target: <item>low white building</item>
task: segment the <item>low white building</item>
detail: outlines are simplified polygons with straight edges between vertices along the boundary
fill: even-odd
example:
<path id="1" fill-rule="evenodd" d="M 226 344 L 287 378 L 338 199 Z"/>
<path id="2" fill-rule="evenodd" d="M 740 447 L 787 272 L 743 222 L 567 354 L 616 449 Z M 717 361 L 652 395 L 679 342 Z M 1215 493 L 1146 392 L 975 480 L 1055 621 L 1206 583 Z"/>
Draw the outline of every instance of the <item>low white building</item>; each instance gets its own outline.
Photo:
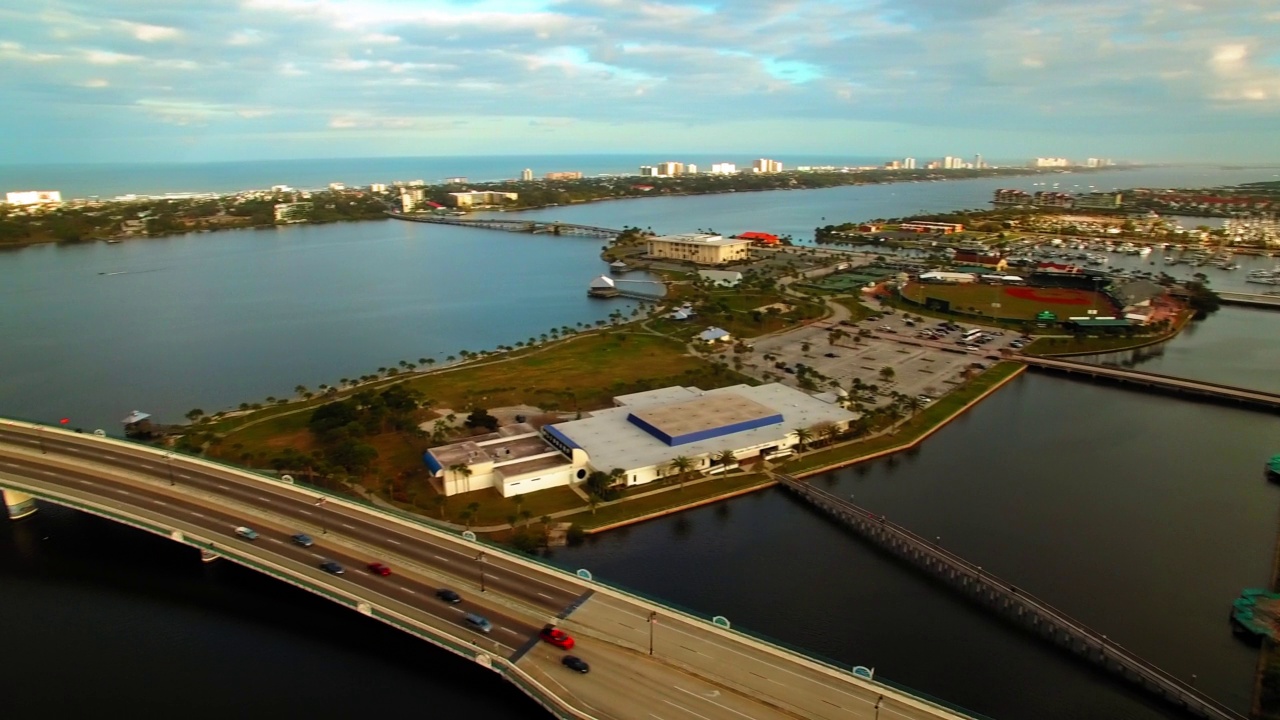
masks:
<path id="1" fill-rule="evenodd" d="M 730 342 L 732 338 L 731 334 L 727 331 L 718 327 L 712 326 L 701 332 L 698 337 L 703 342 L 707 344 L 713 344 L 717 343 Z"/>
<path id="2" fill-rule="evenodd" d="M 23 206 L 47 204 L 57 204 L 62 202 L 60 191 L 17 191 L 17 192 L 6 192 L 6 202 L 9 204 Z"/>
<path id="3" fill-rule="evenodd" d="M 493 488 L 506 497 L 567 485 L 573 480 L 574 461 L 546 442 L 531 425 L 520 423 L 502 427 L 496 432 L 429 449 L 424 455 L 424 462 L 434 477 L 439 479 L 445 496 Z"/>
<path id="4" fill-rule="evenodd" d="M 920 281 L 927 282 L 952 283 L 971 283 L 976 282 L 976 275 L 972 273 L 966 273 L 939 271 L 925 272 L 918 276 Z"/>
<path id="5" fill-rule="evenodd" d="M 711 270 L 699 270 L 698 274 L 700 278 L 717 287 L 737 287 L 743 278 L 743 274 L 739 271 Z"/>

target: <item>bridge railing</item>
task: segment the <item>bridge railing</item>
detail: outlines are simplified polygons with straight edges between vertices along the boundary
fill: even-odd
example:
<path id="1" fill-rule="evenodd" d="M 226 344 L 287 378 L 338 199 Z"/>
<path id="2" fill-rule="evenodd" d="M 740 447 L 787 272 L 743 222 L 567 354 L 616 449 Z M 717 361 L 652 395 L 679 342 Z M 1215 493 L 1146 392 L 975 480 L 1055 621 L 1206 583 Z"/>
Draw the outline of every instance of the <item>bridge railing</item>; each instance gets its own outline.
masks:
<path id="1" fill-rule="evenodd" d="M 576 571 L 540 556 L 517 553 L 506 546 L 478 535 L 475 541 L 462 537 L 462 532 L 456 528 L 424 516 L 373 503 L 363 497 L 337 493 L 331 490 L 310 485 L 295 478 L 290 485 L 338 501 L 357 505 L 369 512 L 391 516 L 408 524 L 421 526 L 435 532 L 449 534 L 459 541 L 480 545 L 496 555 L 509 556 L 519 562 L 537 565 L 547 571 L 580 584 L 604 586 L 616 594 L 627 597 L 640 604 L 663 608 L 687 619 L 703 623 L 706 627 L 743 636 L 787 654 L 794 654 L 842 675 L 862 681 L 867 679 L 852 674 L 853 664 L 835 660 L 812 651 L 736 625 L 729 629 L 719 627 L 713 621 L 715 615 L 694 609 L 612 582 L 593 577 L 589 581 L 577 575 Z M 249 474 L 277 484 L 283 483 L 280 477 L 220 460 L 214 460 L 194 454 L 175 452 L 127 439 L 107 438 L 112 441 L 159 456 L 172 452 L 199 465 L 221 467 L 230 471 Z M 992 720 L 985 716 L 898 683 L 877 676 L 873 681 L 927 703 L 979 720 Z M 46 427 L 50 430 L 66 433 L 65 429 L 22 420 L 21 425 Z"/>
<path id="2" fill-rule="evenodd" d="M 1225 717 L 1242 717 L 1235 711 L 1201 692 L 1188 683 L 1147 661 L 1095 629 L 1073 618 L 1058 608 L 943 547 L 937 543 L 843 498 L 788 475 L 778 474 L 779 479 L 788 487 L 865 517 L 887 531 L 908 542 L 916 549 L 948 564 L 954 569 L 966 574 L 974 581 L 1023 605 L 1034 610 L 1051 621 L 1095 643 L 1117 660 L 1122 660 L 1134 668 L 1143 670 L 1151 678 L 1162 682 L 1186 696 L 1191 697 Z"/>
<path id="3" fill-rule="evenodd" d="M 491 655 L 435 629 L 371 604 L 366 614 L 380 621 L 421 638 L 445 650 L 474 661 L 482 654 L 489 655 L 492 669 L 514 684 L 533 700 L 560 720 L 593 720 L 592 716 L 579 712 L 500 655 Z M 237 551 L 233 546 L 218 546 L 214 542 L 183 532 L 182 543 L 214 554 L 352 609 L 360 611 L 361 601 L 324 585 Z M 47 501 L 111 520 L 173 540 L 173 530 L 138 517 L 71 497 L 47 492 L 35 486 L 25 485 L 23 491 Z"/>
<path id="4" fill-rule="evenodd" d="M 1022 356 L 1018 359 L 1025 364 L 1046 367 L 1060 367 L 1064 369 L 1075 369 L 1120 377 L 1126 376 L 1140 379 L 1163 382 L 1173 385 L 1198 385 L 1208 388 L 1224 390 L 1240 393 L 1273 397 L 1280 401 L 1280 394 L 1205 380 L 1179 377 L 1163 374 L 1099 364 L 1067 360 L 1056 358 L 1044 358 L 1033 356 Z"/>

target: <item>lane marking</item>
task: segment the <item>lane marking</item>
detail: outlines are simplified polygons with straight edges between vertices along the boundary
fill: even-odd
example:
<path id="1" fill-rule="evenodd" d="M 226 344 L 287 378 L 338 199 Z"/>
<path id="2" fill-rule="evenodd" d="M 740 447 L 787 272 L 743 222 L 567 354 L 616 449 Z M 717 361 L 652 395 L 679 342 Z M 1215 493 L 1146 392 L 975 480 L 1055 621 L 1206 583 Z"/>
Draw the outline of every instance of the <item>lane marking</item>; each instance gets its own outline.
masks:
<path id="1" fill-rule="evenodd" d="M 684 711 L 690 714 L 703 719 L 704 720 L 712 720 L 706 716 L 702 715 L 680 705 L 671 701 L 661 698 L 662 701 L 676 708 Z"/>
<path id="2" fill-rule="evenodd" d="M 673 686 L 675 689 L 695 697 L 722 708 L 749 720 L 756 720 L 751 716 L 747 715 L 735 709 L 704 696 L 677 686 Z"/>

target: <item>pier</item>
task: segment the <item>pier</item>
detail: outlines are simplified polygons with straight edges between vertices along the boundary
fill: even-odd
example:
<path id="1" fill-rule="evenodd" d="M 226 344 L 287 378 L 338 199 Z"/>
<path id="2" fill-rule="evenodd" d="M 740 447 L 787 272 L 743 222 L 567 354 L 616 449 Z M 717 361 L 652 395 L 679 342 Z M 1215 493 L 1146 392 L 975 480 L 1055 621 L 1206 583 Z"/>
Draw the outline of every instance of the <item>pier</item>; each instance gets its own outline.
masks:
<path id="1" fill-rule="evenodd" d="M 1217 295 L 1223 304 L 1246 306 L 1280 310 L 1280 294 L 1259 294 L 1217 291 Z"/>
<path id="2" fill-rule="evenodd" d="M 1168 392 L 1272 411 L 1280 411 L 1280 394 L 1217 383 L 1183 378 L 1111 366 L 1107 366 L 1062 359 L 1010 354 L 1008 358 L 1024 363 L 1030 367 L 1062 373 L 1088 376 L 1092 378 Z"/>
<path id="3" fill-rule="evenodd" d="M 849 501 L 788 475 L 774 474 L 782 486 L 883 550 L 915 566 L 992 611 L 1085 660 L 1131 682 L 1198 717 L 1216 720 L 1245 720 L 1245 716 L 1203 694 L 1190 684 L 1171 675 L 1049 604 L 921 536 Z"/>
<path id="4" fill-rule="evenodd" d="M 574 235 L 607 238 L 614 238 L 622 234 L 623 230 L 610 228 L 569 223 L 549 222 L 525 220 L 483 219 L 472 219 L 426 214 L 409 214 L 386 211 L 389 217 L 406 221 L 477 228 L 532 234 Z"/>

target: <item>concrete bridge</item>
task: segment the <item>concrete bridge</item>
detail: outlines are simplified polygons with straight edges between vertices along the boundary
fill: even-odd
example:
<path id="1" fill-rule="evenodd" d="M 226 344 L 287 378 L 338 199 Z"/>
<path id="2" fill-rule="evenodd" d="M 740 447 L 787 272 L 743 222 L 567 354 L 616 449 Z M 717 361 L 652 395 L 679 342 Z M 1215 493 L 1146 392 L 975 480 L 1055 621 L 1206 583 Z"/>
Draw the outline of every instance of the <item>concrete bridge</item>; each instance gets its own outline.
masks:
<path id="1" fill-rule="evenodd" d="M 1069 374 L 1084 375 L 1097 379 L 1126 384 L 1162 391 L 1192 396 L 1272 411 L 1280 410 L 1280 394 L 1217 383 L 1182 378 L 1160 374 L 1064 359 L 1011 354 L 1007 356 L 1034 368 Z"/>
<path id="2" fill-rule="evenodd" d="M 472 219 L 424 214 L 409 214 L 387 211 L 387 215 L 393 218 L 415 222 L 448 225 L 535 234 L 574 235 L 611 238 L 621 235 L 623 230 L 570 223 L 565 223 L 522 220 L 488 219 Z"/>
<path id="3" fill-rule="evenodd" d="M 558 718 L 581 720 L 694 720 L 797 720 L 945 720 L 982 717 L 909 694 L 897 687 L 859 675 L 860 668 L 844 667 L 803 655 L 731 629 L 728 619 L 699 617 L 593 580 L 585 569 L 572 573 L 434 525 L 421 517 L 389 511 L 295 485 L 289 478 L 272 478 L 146 446 L 29 423 L 0 419 L 0 487 L 11 518 L 37 512 L 37 499 L 71 507 L 151 532 L 198 549 L 203 560 L 226 559 L 263 572 L 402 630 L 503 676 Z M 550 622 L 577 638 L 573 653 L 591 664 L 591 673 L 579 676 L 559 664 L 564 653 L 538 640 L 538 630 Z M 479 614 L 493 623 L 490 634 L 472 630 L 464 621 L 465 612 Z M 437 600 L 436 592 L 444 586 L 463 594 L 457 606 Z M 343 576 L 326 573 L 318 565 L 328 558 L 348 568 Z M 363 570 L 371 560 L 388 564 L 393 573 L 386 577 Z M 311 535 L 316 544 L 304 548 L 290 539 L 299 531 Z M 252 542 L 234 533 L 237 526 L 253 527 L 259 537 Z"/>
<path id="4" fill-rule="evenodd" d="M 1013 622 L 1088 661 L 1132 682 L 1196 716 L 1216 720 L 1245 720 L 1245 716 L 1208 697 L 1186 682 L 1167 673 L 1107 637 L 1041 600 L 931 541 L 846 500 L 791 476 L 775 475 L 781 485 L 882 549 L 914 565 Z"/>
<path id="5" fill-rule="evenodd" d="M 1223 304 L 1239 305 L 1280 310 L 1280 295 L 1274 295 L 1217 291 L 1216 293 Z"/>

